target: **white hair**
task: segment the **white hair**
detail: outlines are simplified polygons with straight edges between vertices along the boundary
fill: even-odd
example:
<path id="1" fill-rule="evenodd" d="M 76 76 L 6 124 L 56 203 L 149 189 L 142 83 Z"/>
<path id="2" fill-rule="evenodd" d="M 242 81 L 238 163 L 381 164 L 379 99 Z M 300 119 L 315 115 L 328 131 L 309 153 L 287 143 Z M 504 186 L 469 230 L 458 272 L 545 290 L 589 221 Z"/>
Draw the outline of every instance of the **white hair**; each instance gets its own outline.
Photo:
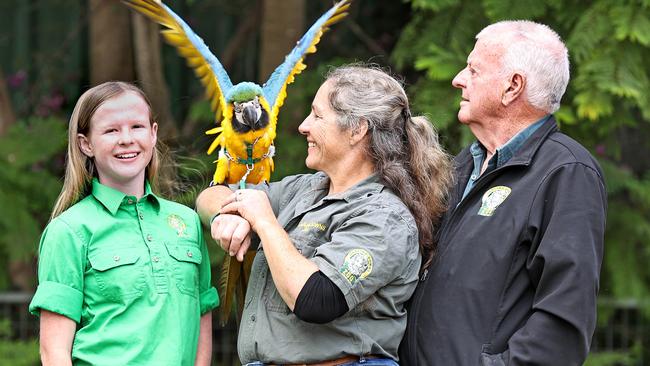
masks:
<path id="1" fill-rule="evenodd" d="M 488 26 L 477 34 L 476 39 L 489 38 L 497 41 L 504 47 L 505 51 L 501 60 L 504 73 L 521 72 L 525 75 L 527 81 L 526 96 L 529 103 L 535 107 L 549 113 L 553 113 L 559 109 L 561 100 L 570 78 L 568 50 L 559 35 L 548 26 L 531 21 L 523 20 L 501 21 Z"/>

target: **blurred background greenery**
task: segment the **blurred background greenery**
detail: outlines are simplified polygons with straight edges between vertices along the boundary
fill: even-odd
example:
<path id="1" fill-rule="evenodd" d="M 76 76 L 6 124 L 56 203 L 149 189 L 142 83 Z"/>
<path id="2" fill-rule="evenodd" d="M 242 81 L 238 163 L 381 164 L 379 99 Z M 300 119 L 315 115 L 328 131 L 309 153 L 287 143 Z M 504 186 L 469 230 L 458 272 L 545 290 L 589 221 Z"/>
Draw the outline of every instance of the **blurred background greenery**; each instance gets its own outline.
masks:
<path id="1" fill-rule="evenodd" d="M 415 112 L 429 116 L 449 152 L 456 153 L 472 140 L 469 130 L 457 124 L 456 115 L 460 94 L 449 82 L 463 66 L 478 31 L 491 22 L 504 19 L 531 19 L 551 25 L 565 40 L 570 50 L 572 79 L 557 116 L 563 131 L 581 142 L 597 157 L 605 172 L 609 197 L 605 255 L 600 292 L 599 323 L 588 365 L 650 365 L 650 267 L 650 97 L 650 74 L 644 60 L 650 59 L 650 0 L 411 0 L 354 0 L 348 17 L 322 38 L 317 53 L 306 58 L 307 68 L 288 89 L 288 98 L 279 118 L 275 178 L 304 171 L 306 143 L 297 130 L 328 66 L 359 61 L 376 63 L 403 77 Z M 36 284 L 35 257 L 39 236 L 62 184 L 67 122 L 77 97 L 89 87 L 106 80 L 136 81 L 151 98 L 160 126 L 160 134 L 175 160 L 174 174 L 179 186 L 166 194 L 189 205 L 210 179 L 214 160 L 204 153 L 212 139 L 202 133 L 214 125 L 201 85 L 174 50 L 161 42 L 156 27 L 115 0 L 2 0 L 0 10 L 0 365 L 33 365 L 38 361 L 35 320 L 24 311 Z M 332 5 L 332 0 L 170 0 L 166 2 L 192 26 L 224 64 L 234 82 L 250 80 L 262 83 L 311 23 Z M 235 325 L 215 329 L 215 365 L 236 364 L 234 349 Z M 210 246 L 216 277 L 223 253 L 214 246 Z"/>

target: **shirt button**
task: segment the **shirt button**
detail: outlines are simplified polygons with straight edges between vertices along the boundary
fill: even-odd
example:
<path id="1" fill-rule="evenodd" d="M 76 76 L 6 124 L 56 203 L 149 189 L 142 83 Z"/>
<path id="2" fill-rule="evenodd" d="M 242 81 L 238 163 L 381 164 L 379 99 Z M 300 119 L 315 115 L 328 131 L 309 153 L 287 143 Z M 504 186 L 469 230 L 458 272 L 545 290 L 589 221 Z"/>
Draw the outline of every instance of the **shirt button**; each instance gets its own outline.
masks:
<path id="1" fill-rule="evenodd" d="M 192 256 L 193 258 L 193 253 L 190 251 L 188 251 L 187 254 L 187 256 L 191 258 Z"/>
<path id="2" fill-rule="evenodd" d="M 159 262 L 159 257 L 155 256 L 152 258 L 153 262 Z"/>
<path id="3" fill-rule="evenodd" d="M 146 239 L 147 241 L 151 242 L 152 240 L 152 236 L 151 234 L 147 234 Z"/>
<path id="4" fill-rule="evenodd" d="M 128 201 L 128 204 L 133 204 L 134 202 L 134 200 L 132 199 L 128 199 L 127 203 Z"/>
<path id="5" fill-rule="evenodd" d="M 116 262 L 120 260 L 120 257 L 117 255 L 116 254 L 113 258 L 115 262 L 116 260 Z"/>
<path id="6" fill-rule="evenodd" d="M 251 316 L 251 321 L 254 322 L 255 322 L 256 318 L 254 314 L 252 315 Z"/>
<path id="7" fill-rule="evenodd" d="M 476 180 L 477 179 L 477 175 L 472 175 L 471 178 L 472 180 Z"/>
<path id="8" fill-rule="evenodd" d="M 143 214 L 142 213 L 138 213 L 140 214 L 138 215 L 140 220 L 143 220 Z"/>

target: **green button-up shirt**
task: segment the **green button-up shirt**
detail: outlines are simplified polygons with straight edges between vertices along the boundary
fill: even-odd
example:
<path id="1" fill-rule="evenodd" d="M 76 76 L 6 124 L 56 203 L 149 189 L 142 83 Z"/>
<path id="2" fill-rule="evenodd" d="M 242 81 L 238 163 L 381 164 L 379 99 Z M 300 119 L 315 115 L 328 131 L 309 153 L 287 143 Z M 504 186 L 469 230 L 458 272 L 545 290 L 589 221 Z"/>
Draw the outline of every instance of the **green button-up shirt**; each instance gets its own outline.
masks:
<path id="1" fill-rule="evenodd" d="M 277 291 L 261 245 L 254 260 L 238 336 L 238 352 L 243 363 L 255 361 L 279 364 L 311 363 L 339 358 L 346 355 L 373 355 L 397 359 L 397 350 L 406 326 L 406 310 L 404 305 L 415 289 L 421 260 L 418 243 L 418 233 L 414 218 L 403 202 L 373 175 L 341 194 L 328 196 L 329 180 L 323 172 L 311 175 L 292 176 L 270 185 L 256 187 L 266 190 L 275 214 L 299 252 L 318 266 L 319 270 L 337 285 L 344 295 L 350 311 L 329 323 L 319 324 L 303 322 L 292 313 Z"/>
<path id="2" fill-rule="evenodd" d="M 139 200 L 92 180 L 92 193 L 51 221 L 46 228 L 40 242 L 38 275 L 39 285 L 30 306 L 30 311 L 37 316 L 42 309 L 63 315 L 78 323 L 72 350 L 72 357 L 74 365 L 193 365 L 196 355 L 201 315 L 216 307 L 218 300 L 216 289 L 211 286 L 210 263 L 198 216 L 194 211 L 184 206 L 155 196 L 147 182 L 144 196 Z"/>

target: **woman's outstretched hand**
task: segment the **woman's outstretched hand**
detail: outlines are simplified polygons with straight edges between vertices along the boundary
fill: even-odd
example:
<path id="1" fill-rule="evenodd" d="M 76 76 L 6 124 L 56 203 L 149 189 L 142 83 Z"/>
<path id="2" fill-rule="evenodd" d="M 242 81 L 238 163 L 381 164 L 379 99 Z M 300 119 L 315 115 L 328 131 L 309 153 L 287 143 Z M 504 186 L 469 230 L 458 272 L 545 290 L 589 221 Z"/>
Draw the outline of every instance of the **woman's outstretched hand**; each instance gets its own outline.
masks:
<path id="1" fill-rule="evenodd" d="M 266 193 L 262 191 L 247 189 L 241 189 L 236 191 L 226 199 L 220 211 L 221 214 L 237 214 L 243 218 L 249 223 L 252 230 L 258 233 L 267 225 L 279 226 Z"/>

